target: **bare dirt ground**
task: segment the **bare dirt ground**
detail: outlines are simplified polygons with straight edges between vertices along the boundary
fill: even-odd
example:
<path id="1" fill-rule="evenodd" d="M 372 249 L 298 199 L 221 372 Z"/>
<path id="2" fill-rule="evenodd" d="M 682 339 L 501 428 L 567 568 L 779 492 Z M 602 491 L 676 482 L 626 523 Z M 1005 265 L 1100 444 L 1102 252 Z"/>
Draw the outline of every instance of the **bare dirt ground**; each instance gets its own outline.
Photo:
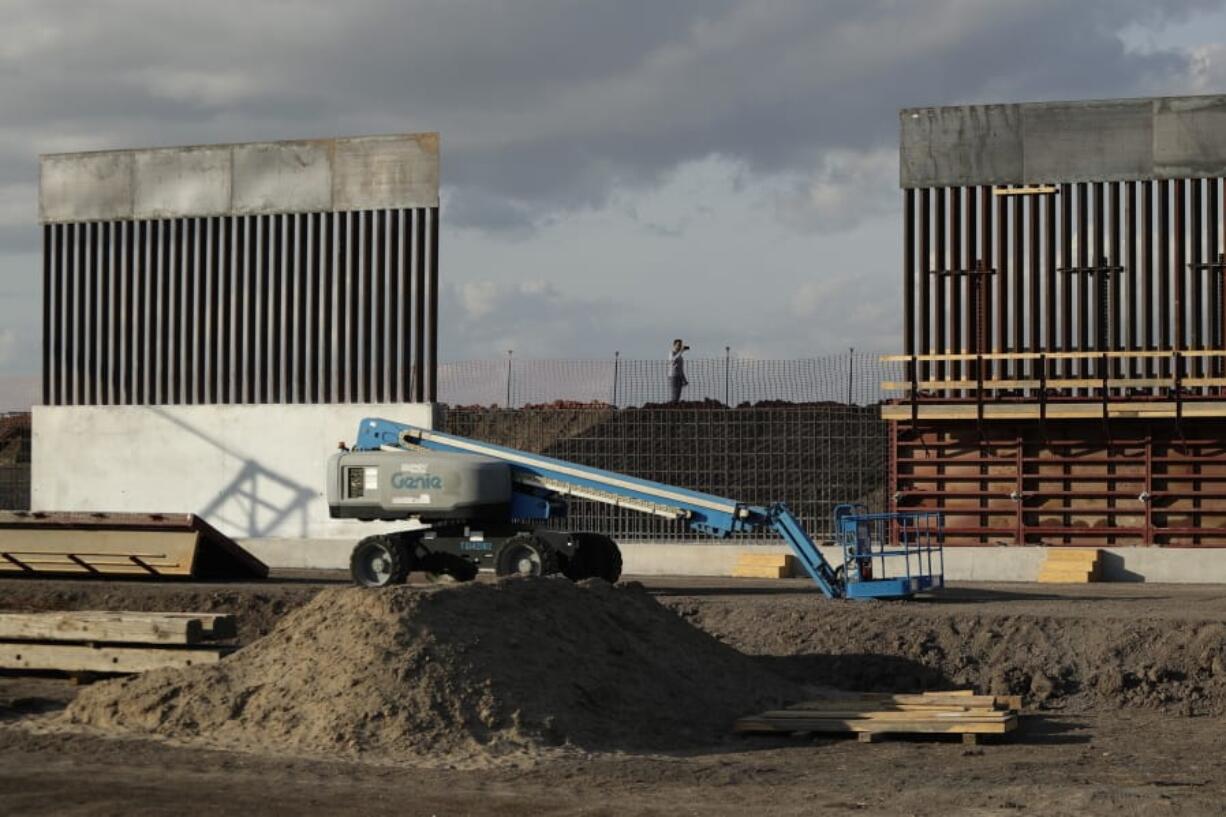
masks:
<path id="1" fill-rule="evenodd" d="M 978 687 L 981 691 L 1021 691 L 1032 705 L 1021 730 L 1005 740 L 973 748 L 945 740 L 893 740 L 867 745 L 843 739 L 719 737 L 704 745 L 670 752 L 608 749 L 473 770 L 430 767 L 400 760 L 324 758 L 257 746 L 244 751 L 220 750 L 169 738 L 122 736 L 64 723 L 61 712 L 80 690 L 65 679 L 0 676 L 0 813 L 7 814 L 506 814 L 1112 814 L 1219 814 L 1226 799 L 1226 760 L 1220 750 L 1226 698 L 1226 591 L 1219 587 L 1122 584 L 1074 588 L 1031 585 L 959 586 L 936 600 L 885 605 L 825 602 L 806 582 L 654 579 L 643 582 L 661 604 L 788 681 L 861 689 Z M 342 580 L 336 576 L 285 576 L 272 583 L 151 585 L 134 582 L 0 580 L 0 607 L 8 609 L 230 610 L 240 615 L 244 644 L 270 631 L 280 618 Z"/>

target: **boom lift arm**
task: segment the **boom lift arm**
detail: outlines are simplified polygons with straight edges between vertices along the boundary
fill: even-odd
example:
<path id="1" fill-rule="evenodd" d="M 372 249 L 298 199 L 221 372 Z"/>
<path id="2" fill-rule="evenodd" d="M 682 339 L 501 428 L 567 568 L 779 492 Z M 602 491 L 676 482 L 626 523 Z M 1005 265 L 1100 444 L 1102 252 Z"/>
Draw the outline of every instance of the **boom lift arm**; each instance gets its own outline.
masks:
<path id="1" fill-rule="evenodd" d="M 828 598 L 840 598 L 846 594 L 846 586 L 809 536 L 797 517 L 781 502 L 764 507 L 621 474 L 379 418 L 367 418 L 362 420 L 354 451 L 376 451 L 384 448 L 409 449 L 416 447 L 439 452 L 476 455 L 508 464 L 513 485 L 512 516 L 519 518 L 548 518 L 550 504 L 571 496 L 683 521 L 690 530 L 720 538 L 739 532 L 772 529 L 786 541 L 810 577 Z"/>

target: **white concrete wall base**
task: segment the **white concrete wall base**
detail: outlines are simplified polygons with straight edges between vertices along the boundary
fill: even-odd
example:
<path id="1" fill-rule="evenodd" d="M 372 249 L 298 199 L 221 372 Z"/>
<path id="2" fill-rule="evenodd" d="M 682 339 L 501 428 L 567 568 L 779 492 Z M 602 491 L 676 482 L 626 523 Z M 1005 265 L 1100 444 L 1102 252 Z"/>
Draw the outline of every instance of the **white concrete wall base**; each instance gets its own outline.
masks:
<path id="1" fill-rule="evenodd" d="M 347 404 L 335 405 L 56 406 L 34 406 L 32 421 L 32 506 L 33 510 L 197 513 L 225 534 L 240 538 L 297 537 L 305 539 L 355 539 L 377 530 L 377 525 L 330 518 L 324 493 L 325 465 L 339 441 L 352 443 L 362 417 L 381 417 L 433 428 L 437 407 L 427 404 Z"/>
<path id="2" fill-rule="evenodd" d="M 1226 549 L 1116 548 L 1103 550 L 1103 581 L 1141 581 L 1163 583 L 1226 583 Z M 625 575 L 730 576 L 741 551 L 790 553 L 784 545 L 749 546 L 723 544 L 622 542 Z M 999 547 L 968 548 L 958 547 L 945 550 L 945 575 L 951 581 L 1000 582 L 1034 582 L 1046 557 L 1046 547 L 1013 548 Z M 356 538 L 332 539 L 265 538 L 240 540 L 252 553 L 272 567 L 304 569 L 348 569 L 348 559 Z M 822 547 L 823 555 L 833 562 L 838 556 L 836 548 Z M 362 535 L 375 532 L 369 525 Z"/>

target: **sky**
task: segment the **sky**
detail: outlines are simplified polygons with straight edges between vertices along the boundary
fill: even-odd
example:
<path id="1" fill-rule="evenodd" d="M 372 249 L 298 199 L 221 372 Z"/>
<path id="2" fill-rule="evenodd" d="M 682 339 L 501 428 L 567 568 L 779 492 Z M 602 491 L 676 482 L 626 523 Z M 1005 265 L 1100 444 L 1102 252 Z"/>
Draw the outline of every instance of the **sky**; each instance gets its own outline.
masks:
<path id="1" fill-rule="evenodd" d="M 441 359 L 492 359 L 512 350 L 519 358 L 661 358 L 673 337 L 684 337 L 699 357 L 797 358 L 856 350 L 889 353 L 901 347 L 901 225 L 897 154 L 899 107 L 1226 92 L 1226 0 L 825 0 L 590 0 L 486 0 L 315 0 L 268 2 L 145 0 L 0 0 L 0 410 L 23 408 L 35 397 L 40 363 L 40 253 L 37 214 L 38 154 L 64 151 L 425 131 L 442 134 Z"/>

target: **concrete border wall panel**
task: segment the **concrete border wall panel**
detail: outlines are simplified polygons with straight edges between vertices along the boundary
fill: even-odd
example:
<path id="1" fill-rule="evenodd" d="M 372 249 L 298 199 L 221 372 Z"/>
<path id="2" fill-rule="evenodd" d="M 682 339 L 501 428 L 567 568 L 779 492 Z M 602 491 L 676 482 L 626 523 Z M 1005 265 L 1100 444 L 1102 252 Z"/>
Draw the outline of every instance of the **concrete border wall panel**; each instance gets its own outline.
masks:
<path id="1" fill-rule="evenodd" d="M 900 183 L 902 187 L 917 187 L 1007 183 L 1023 176 L 1022 132 L 1020 107 L 1016 105 L 986 105 L 946 108 L 906 109 L 901 112 Z"/>
<path id="2" fill-rule="evenodd" d="M 133 217 L 137 219 L 177 217 L 186 214 L 202 216 L 222 215 L 229 211 L 231 194 L 231 151 L 228 147 L 171 148 L 156 150 L 140 151 L 135 154 Z"/>
<path id="3" fill-rule="evenodd" d="M 906 188 L 982 185 L 1129 181 L 1151 179 L 1206 178 L 1226 176 L 1226 95 L 911 108 L 900 111 L 900 186 Z"/>
<path id="4" fill-rule="evenodd" d="M 326 211 L 332 208 L 332 192 L 331 143 L 324 141 L 303 141 L 236 145 L 233 149 L 233 170 L 232 211 L 236 214 L 263 214 L 281 211 L 296 212 Z"/>
<path id="5" fill-rule="evenodd" d="M 39 217 L 42 222 L 73 222 L 114 219 L 127 219 L 132 218 L 134 153 L 115 151 L 77 154 L 43 156 L 40 167 L 40 184 Z"/>
<path id="6" fill-rule="evenodd" d="M 1146 100 L 1124 100 L 1119 102 L 1057 103 L 1022 106 L 1023 182 L 1056 182 L 1109 181 L 1147 178 L 1153 174 L 1153 128 L 1152 103 Z"/>
<path id="7" fill-rule="evenodd" d="M 1157 101 L 1154 117 L 1154 163 L 1156 172 L 1163 178 L 1226 176 L 1226 96 L 1182 99 L 1162 99 Z"/>

